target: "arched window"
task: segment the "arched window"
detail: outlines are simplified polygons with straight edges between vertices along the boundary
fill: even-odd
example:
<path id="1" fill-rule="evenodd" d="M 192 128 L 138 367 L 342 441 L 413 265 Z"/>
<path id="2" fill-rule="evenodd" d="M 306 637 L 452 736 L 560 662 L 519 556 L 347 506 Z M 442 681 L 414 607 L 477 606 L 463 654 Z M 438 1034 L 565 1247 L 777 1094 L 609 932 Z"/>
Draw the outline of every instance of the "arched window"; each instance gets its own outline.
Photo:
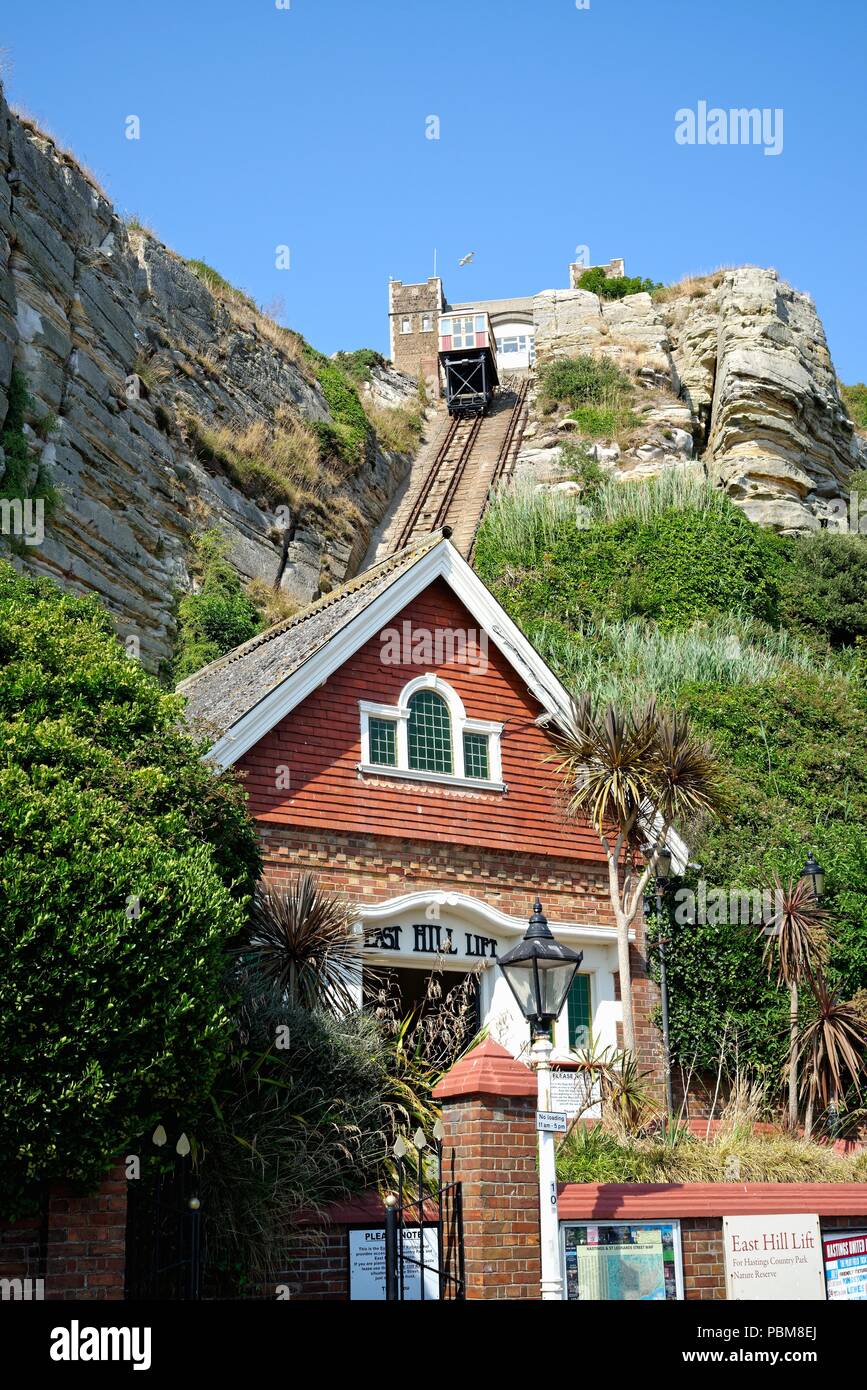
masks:
<path id="1" fill-rule="evenodd" d="M 412 695 L 409 701 L 408 737 L 409 767 L 414 770 L 451 774 L 453 770 L 453 758 L 451 722 L 448 708 L 444 699 L 433 690 L 422 689 Z"/>

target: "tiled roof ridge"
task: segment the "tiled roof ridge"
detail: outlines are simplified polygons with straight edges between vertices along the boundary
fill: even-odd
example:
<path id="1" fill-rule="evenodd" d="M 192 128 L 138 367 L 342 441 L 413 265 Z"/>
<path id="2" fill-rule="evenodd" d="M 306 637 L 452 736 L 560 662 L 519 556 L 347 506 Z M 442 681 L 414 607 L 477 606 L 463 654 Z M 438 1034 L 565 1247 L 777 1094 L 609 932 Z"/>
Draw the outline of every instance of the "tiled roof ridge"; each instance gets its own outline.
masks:
<path id="1" fill-rule="evenodd" d="M 420 558 L 446 537 L 443 530 L 433 531 L 422 543 L 416 542 L 393 553 L 317 599 L 290 617 L 284 619 L 198 670 L 177 685 L 177 690 L 182 694 L 201 678 L 229 666 L 270 641 L 282 635 L 346 597 L 374 582 L 392 569 L 398 569 L 411 558 Z"/>

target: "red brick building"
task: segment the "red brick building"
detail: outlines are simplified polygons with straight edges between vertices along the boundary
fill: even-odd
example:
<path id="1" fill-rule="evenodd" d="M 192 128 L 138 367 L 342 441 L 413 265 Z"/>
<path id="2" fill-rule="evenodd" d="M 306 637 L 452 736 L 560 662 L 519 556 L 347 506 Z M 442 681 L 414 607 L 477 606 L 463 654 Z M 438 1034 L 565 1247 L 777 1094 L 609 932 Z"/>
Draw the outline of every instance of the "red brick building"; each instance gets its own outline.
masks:
<path id="1" fill-rule="evenodd" d="M 194 675 L 181 686 L 190 718 L 210 730 L 213 759 L 221 766 L 235 765 L 246 775 L 251 811 L 260 827 L 268 878 L 278 882 L 305 868 L 356 903 L 366 962 L 391 971 L 405 1003 L 417 998 L 432 967 L 445 971 L 451 984 L 468 973 L 478 976 L 479 1021 L 515 1055 L 527 1044 L 527 1031 L 495 960 L 522 935 L 538 893 L 556 937 L 584 952 L 583 963 L 554 1039 L 560 1057 L 589 1030 L 601 1045 L 617 1043 L 620 1011 L 615 939 L 603 854 L 593 830 L 564 815 L 551 729 L 567 710 L 568 693 L 444 535 L 435 533 L 421 545 L 400 552 Z M 642 1061 L 659 1073 L 660 1050 L 640 931 L 633 945 L 634 994 Z"/>

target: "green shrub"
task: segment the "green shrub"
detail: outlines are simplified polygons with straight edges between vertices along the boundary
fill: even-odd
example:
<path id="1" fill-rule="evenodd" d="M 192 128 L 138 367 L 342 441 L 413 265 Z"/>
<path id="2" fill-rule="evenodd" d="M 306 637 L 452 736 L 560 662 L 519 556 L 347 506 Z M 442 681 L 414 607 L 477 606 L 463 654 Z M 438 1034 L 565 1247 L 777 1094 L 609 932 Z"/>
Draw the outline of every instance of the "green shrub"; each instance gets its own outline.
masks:
<path id="1" fill-rule="evenodd" d="M 28 484 L 28 480 L 35 458 L 34 450 L 24 431 L 26 416 L 32 405 L 25 376 L 18 370 L 13 368 L 8 395 L 8 408 L 0 439 L 5 458 L 5 471 L 0 479 L 0 498 L 40 499 L 44 502 L 46 515 L 51 515 L 59 501 L 59 494 L 47 473 L 40 465 L 34 481 Z M 46 439 L 56 426 L 57 417 L 49 411 L 37 425 L 37 434 Z"/>
<path id="2" fill-rule="evenodd" d="M 604 298 L 611 299 L 620 299 L 626 296 L 643 292 L 652 293 L 662 286 L 658 283 L 646 278 L 621 276 L 617 277 L 608 277 L 603 267 L 594 267 L 583 272 L 578 281 L 578 288 L 590 291 Z"/>
<path id="3" fill-rule="evenodd" d="M 329 409 L 331 421 L 327 431 L 317 430 L 322 444 L 351 471 L 364 460 L 370 448 L 372 431 L 354 384 L 337 364 L 306 344 L 302 354 L 314 371 Z"/>
<path id="4" fill-rule="evenodd" d="M 564 402 L 573 408 L 589 405 L 610 406 L 624 397 L 631 391 L 631 386 L 627 379 L 612 362 L 585 353 L 574 358 L 562 358 L 551 361 L 542 368 L 540 385 L 543 397 L 554 402 Z"/>
<path id="5" fill-rule="evenodd" d="M 723 1131 L 708 1142 L 683 1130 L 637 1137 L 617 1135 L 600 1126 L 586 1127 L 577 1124 L 563 1142 L 557 1152 L 557 1172 L 560 1182 L 669 1184 L 730 1181 L 731 1162 L 737 1161 L 740 1182 L 842 1182 L 865 1181 L 864 1166 L 859 1157 L 842 1156 L 825 1146 L 783 1134 L 764 1136 Z"/>
<path id="6" fill-rule="evenodd" d="M 334 360 L 343 371 L 356 382 L 365 383 L 370 381 L 373 367 L 384 368 L 387 360 L 377 351 L 367 348 L 363 348 L 350 352 L 339 351 L 335 355 Z"/>
<path id="7" fill-rule="evenodd" d="M 228 558 L 226 541 L 217 530 L 209 530 L 195 540 L 196 559 L 201 573 L 199 590 L 185 596 L 179 604 L 175 675 L 179 681 L 254 636 L 262 627 L 259 610 L 243 589 L 236 570 Z"/>
<path id="8" fill-rule="evenodd" d="M 851 645 L 859 638 L 867 636 L 867 538 L 854 534 L 839 534 L 824 532 L 796 538 L 793 544 L 791 561 L 782 577 L 780 607 L 782 621 L 794 631 L 823 639 L 835 647 Z"/>
<path id="9" fill-rule="evenodd" d="M 243 927 L 243 905 L 261 868 L 257 844 L 240 785 L 230 776 L 215 777 L 199 745 L 178 727 L 182 701 L 164 693 L 138 662 L 126 658 L 97 600 L 64 596 L 51 582 L 26 580 L 0 563 L 0 874 L 4 887 L 0 989 L 0 1039 L 4 1061 L 0 1083 L 0 1206 L 7 1217 L 23 1208 L 31 1183 L 62 1179 L 95 1185 L 110 1161 L 172 1108 L 203 1104 L 229 1043 L 223 991 L 224 947 Z"/>
<path id="10" fill-rule="evenodd" d="M 552 616 L 569 623 L 582 618 L 618 619 L 640 615 L 655 619 L 663 628 L 676 628 L 721 613 L 740 613 L 771 622 L 777 620 L 778 574 L 784 557 L 785 541 L 752 525 L 732 504 L 724 500 L 721 511 L 673 508 L 656 513 L 639 523 L 626 514 L 614 522 L 593 522 L 583 530 L 575 508 L 562 507 L 561 518 L 544 552 L 521 556 L 501 545 L 502 523 L 496 515 L 486 517 L 475 550 L 478 571 L 521 620 Z"/>
<path id="11" fill-rule="evenodd" d="M 867 430 L 867 385 L 860 383 L 847 386 L 840 383 L 840 390 L 851 419 L 858 429 Z"/>

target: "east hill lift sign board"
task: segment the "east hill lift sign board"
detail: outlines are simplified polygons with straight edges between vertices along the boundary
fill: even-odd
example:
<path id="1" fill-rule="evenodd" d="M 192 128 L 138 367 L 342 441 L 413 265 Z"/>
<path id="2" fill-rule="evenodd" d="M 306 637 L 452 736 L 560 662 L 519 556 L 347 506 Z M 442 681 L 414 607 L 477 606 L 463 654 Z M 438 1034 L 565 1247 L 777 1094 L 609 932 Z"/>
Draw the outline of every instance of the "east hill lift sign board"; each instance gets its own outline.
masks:
<path id="1" fill-rule="evenodd" d="M 746 1301 L 755 1300 L 822 1301 L 826 1299 L 819 1215 L 781 1215 L 723 1217 L 723 1227 L 727 1296 L 729 1300 Z"/>

